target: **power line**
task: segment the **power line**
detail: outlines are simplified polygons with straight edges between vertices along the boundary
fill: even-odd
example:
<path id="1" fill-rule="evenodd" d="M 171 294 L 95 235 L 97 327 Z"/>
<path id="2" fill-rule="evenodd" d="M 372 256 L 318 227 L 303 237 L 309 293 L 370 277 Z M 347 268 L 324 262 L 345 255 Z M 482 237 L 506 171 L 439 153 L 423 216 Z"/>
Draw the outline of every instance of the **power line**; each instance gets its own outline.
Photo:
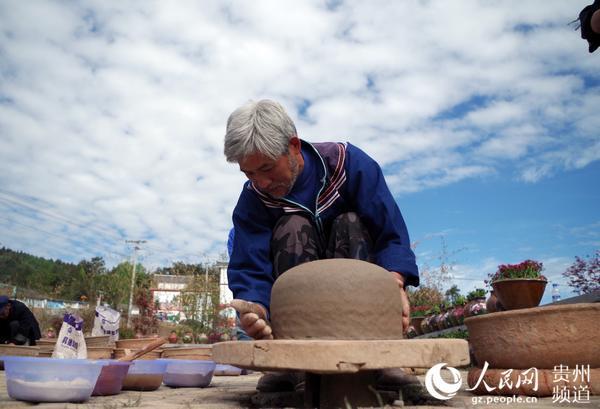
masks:
<path id="1" fill-rule="evenodd" d="M 23 201 L 16 194 L 1 190 L 0 191 L 0 201 L 11 204 L 27 208 L 34 211 L 45 215 L 53 219 L 81 228 L 89 230 L 93 230 L 104 235 L 111 236 L 112 239 L 117 240 L 123 240 L 122 236 L 117 234 L 113 231 L 110 231 L 97 226 L 78 223 L 67 217 L 56 213 L 54 213 Z M 30 196 L 33 200 L 42 201 L 41 199 Z"/>
<path id="2" fill-rule="evenodd" d="M 20 225 L 36 231 L 44 233 L 48 235 L 58 237 L 81 246 L 81 247 L 89 249 L 91 245 L 78 240 L 72 236 L 69 236 L 58 233 L 50 232 L 35 226 L 33 226 L 14 220 L 7 218 L 1 215 L 0 218 L 8 221 L 8 222 Z M 105 245 L 101 244 L 94 244 L 97 246 L 105 250 L 119 255 L 123 257 L 127 257 L 125 254 L 119 253 L 110 248 Z M 62 250 L 57 248 L 55 249 Z"/>

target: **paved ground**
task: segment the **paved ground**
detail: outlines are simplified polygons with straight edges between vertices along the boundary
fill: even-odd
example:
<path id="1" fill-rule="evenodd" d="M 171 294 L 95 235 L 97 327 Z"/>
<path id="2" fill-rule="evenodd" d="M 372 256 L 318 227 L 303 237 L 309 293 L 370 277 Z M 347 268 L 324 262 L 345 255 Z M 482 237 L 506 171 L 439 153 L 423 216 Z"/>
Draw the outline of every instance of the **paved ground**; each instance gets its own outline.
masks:
<path id="1" fill-rule="evenodd" d="M 4 371 L 0 375 L 0 409 L 24 408 L 47 409 L 119 409 L 123 408 L 184 409 L 229 408 L 252 407 L 257 401 L 255 387 L 257 381 L 261 374 L 257 373 L 243 376 L 223 376 L 213 377 L 210 387 L 201 389 L 197 388 L 173 388 L 162 386 L 157 390 L 152 392 L 142 392 L 124 391 L 118 395 L 110 397 L 93 397 L 87 402 L 78 404 L 52 403 L 32 404 L 16 401 L 8 397 Z M 445 406 L 468 408 L 494 408 L 511 407 L 546 409 L 566 407 L 593 408 L 600 408 L 600 396 L 592 396 L 588 403 L 564 404 L 552 403 L 552 398 L 543 398 L 534 403 L 513 404 L 486 402 L 487 399 L 493 399 L 498 397 L 482 397 L 482 403 L 473 404 L 474 396 L 467 392 L 463 388 L 456 397 L 441 404 Z M 418 395 L 424 390 L 405 391 L 407 405 L 403 408 L 440 408 L 439 404 L 435 406 L 427 405 L 426 395 Z M 271 400 L 271 407 L 279 407 L 275 400 Z M 424 405 L 413 406 L 416 401 Z M 466 372 L 462 372 L 463 379 L 466 379 Z M 397 401 L 395 406 L 400 406 L 401 402 Z M 409 399 L 414 399 L 413 403 L 408 403 Z"/>

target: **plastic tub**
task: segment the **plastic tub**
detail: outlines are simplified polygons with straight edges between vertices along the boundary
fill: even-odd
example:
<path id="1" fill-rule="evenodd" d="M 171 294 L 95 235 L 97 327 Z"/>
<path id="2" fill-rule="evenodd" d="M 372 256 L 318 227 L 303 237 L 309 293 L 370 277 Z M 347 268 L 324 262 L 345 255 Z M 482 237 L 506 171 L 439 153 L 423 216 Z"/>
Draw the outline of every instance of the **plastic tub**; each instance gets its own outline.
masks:
<path id="1" fill-rule="evenodd" d="M 152 391 L 158 389 L 162 383 L 165 370 L 167 365 L 167 361 L 161 360 L 135 360 L 129 368 L 129 370 L 123 382 L 123 390 Z"/>
<path id="2" fill-rule="evenodd" d="M 201 360 L 192 360 L 166 359 L 167 365 L 163 381 L 165 385 L 173 387 L 206 387 L 210 384 L 216 365 L 215 361 Z"/>
<path id="3" fill-rule="evenodd" d="M 103 365 L 101 362 L 82 359 L 67 359 L 3 356 L 2 359 L 5 365 L 6 380 L 8 395 L 13 399 L 32 402 L 83 402 L 89 399 L 93 390 Z"/>
<path id="4" fill-rule="evenodd" d="M 242 369 L 228 364 L 217 364 L 213 374 L 216 376 L 237 376 L 241 375 Z"/>
<path id="5" fill-rule="evenodd" d="M 132 363 L 130 362 L 125 362 L 114 360 L 98 360 L 104 364 L 92 393 L 92 396 L 106 396 L 118 394 L 122 389 L 124 380 Z"/>

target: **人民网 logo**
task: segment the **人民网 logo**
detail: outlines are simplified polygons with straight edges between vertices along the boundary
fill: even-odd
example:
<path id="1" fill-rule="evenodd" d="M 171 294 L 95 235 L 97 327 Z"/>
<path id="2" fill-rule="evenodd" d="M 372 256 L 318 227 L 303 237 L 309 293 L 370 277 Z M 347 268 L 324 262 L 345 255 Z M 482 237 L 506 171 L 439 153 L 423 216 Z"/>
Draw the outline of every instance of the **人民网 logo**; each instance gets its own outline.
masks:
<path id="1" fill-rule="evenodd" d="M 452 383 L 446 382 L 441 376 L 441 371 L 447 363 L 441 363 L 435 365 L 427 371 L 425 378 L 425 386 L 430 395 L 439 400 L 448 400 L 455 396 L 457 391 L 459 390 L 462 384 L 461 376 L 458 370 L 452 367 L 447 367 L 447 369 L 453 377 Z"/>

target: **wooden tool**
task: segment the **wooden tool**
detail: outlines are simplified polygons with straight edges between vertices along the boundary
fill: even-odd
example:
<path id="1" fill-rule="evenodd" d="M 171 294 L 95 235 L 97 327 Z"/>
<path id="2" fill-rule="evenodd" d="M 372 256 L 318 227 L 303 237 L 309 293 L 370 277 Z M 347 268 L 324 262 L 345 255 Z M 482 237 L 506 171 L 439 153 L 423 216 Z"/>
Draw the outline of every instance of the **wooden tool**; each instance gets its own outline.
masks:
<path id="1" fill-rule="evenodd" d="M 118 359 L 118 361 L 132 361 L 139 358 L 149 352 L 159 347 L 168 341 L 166 338 L 157 338 L 156 340 L 148 344 L 143 348 L 139 350 L 134 353 L 126 355 Z"/>

